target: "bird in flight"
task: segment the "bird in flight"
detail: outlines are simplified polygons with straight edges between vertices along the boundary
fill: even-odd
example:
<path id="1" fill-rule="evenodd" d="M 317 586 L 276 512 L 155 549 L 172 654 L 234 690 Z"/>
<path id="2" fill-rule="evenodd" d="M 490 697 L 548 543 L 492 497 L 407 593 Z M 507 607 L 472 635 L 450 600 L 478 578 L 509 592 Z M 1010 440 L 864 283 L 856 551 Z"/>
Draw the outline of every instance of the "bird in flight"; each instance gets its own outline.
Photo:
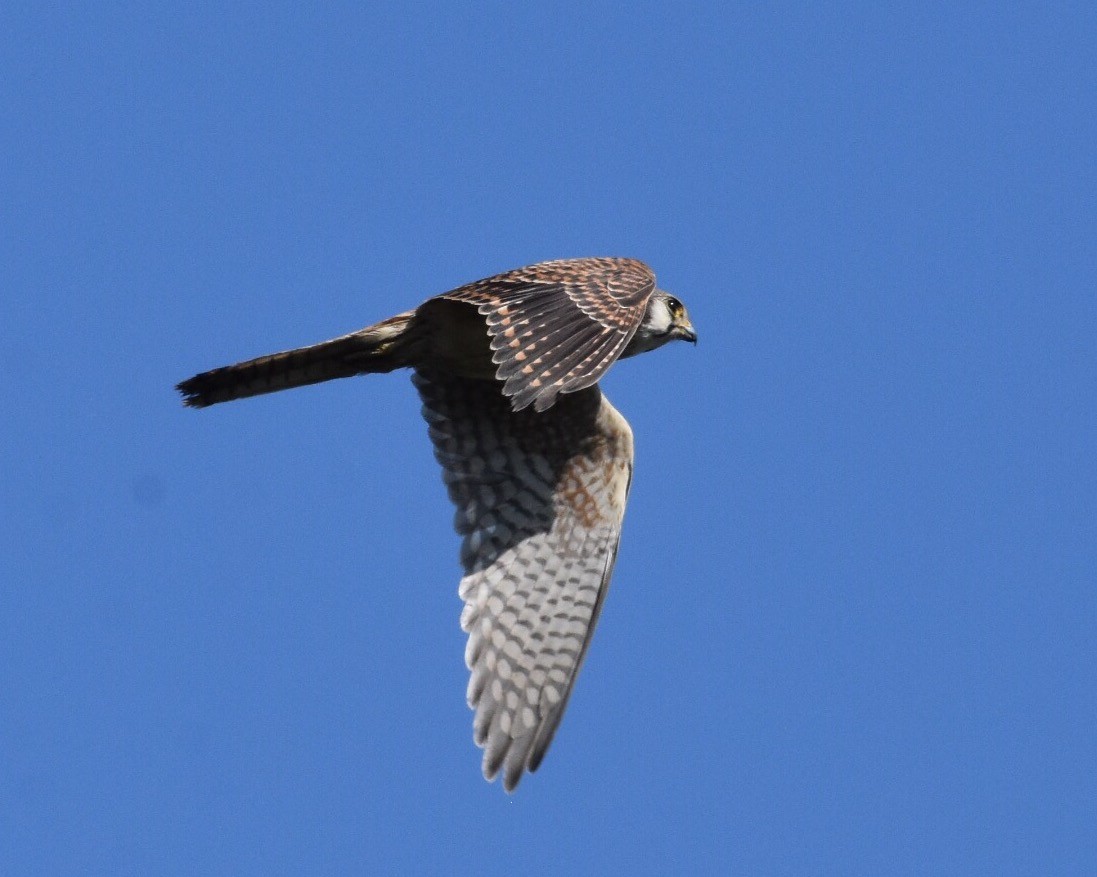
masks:
<path id="1" fill-rule="evenodd" d="M 614 564 L 633 466 L 633 443 L 630 425 L 602 394 L 596 383 L 614 362 L 678 339 L 696 342 L 696 334 L 682 302 L 656 286 L 653 271 L 640 261 L 622 258 L 587 258 L 539 263 L 471 283 L 427 300 L 419 307 L 332 340 L 199 373 L 177 385 L 185 404 L 194 408 L 343 377 L 410 368 L 449 495 L 456 508 L 455 527 L 462 538 L 460 596 L 465 602 L 460 624 L 467 634 L 466 661 L 471 674 L 467 695 L 474 717 L 474 742 L 484 749 L 483 774 L 490 782 L 502 771 L 504 789 L 513 791 L 524 772 L 537 770 L 559 725 L 598 618 Z"/>

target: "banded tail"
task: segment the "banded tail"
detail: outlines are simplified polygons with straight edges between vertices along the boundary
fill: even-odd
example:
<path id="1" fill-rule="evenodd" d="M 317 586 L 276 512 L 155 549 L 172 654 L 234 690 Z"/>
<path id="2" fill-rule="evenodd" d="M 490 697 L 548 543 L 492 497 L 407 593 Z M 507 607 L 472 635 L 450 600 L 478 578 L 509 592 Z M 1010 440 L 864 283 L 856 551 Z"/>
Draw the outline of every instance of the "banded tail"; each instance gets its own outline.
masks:
<path id="1" fill-rule="evenodd" d="M 361 330 L 321 343 L 268 355 L 201 373 L 178 384 L 185 405 L 200 408 L 223 402 L 360 374 L 389 372 L 410 364 L 410 329 L 416 312 L 409 311 Z"/>

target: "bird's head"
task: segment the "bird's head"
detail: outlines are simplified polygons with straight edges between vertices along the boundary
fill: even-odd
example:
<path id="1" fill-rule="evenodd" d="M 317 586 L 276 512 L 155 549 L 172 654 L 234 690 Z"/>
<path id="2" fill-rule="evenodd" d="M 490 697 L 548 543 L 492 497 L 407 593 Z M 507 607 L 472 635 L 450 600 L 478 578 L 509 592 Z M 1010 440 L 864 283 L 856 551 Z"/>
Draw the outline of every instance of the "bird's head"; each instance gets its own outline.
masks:
<path id="1" fill-rule="evenodd" d="M 663 290 L 657 288 L 649 298 L 645 315 L 623 356 L 628 356 L 655 349 L 673 340 L 685 340 L 696 344 L 697 336 L 684 305 L 675 297 Z"/>

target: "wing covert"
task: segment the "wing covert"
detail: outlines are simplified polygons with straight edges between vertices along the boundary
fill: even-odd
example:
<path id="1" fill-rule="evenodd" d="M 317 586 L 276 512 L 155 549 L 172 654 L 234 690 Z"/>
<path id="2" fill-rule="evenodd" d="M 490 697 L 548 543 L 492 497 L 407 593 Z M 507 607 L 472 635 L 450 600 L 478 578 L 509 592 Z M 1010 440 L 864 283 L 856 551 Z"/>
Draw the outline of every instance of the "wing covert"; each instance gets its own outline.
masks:
<path id="1" fill-rule="evenodd" d="M 445 293 L 442 298 L 474 304 L 486 319 L 498 379 L 504 382 L 503 393 L 512 399 L 512 408 L 519 411 L 532 404 L 538 412 L 551 407 L 558 394 L 575 392 L 595 384 L 624 349 L 642 321 L 650 295 L 656 286 L 652 269 L 637 260 L 618 258 L 588 258 L 546 262 L 498 275 Z"/>

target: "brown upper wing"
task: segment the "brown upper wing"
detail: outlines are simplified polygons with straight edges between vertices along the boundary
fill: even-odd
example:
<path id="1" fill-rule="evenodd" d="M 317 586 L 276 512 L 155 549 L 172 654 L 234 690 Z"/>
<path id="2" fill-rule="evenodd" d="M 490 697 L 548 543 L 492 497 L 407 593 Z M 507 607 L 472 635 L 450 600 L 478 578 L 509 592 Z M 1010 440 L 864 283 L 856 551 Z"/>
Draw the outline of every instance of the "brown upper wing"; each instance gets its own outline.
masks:
<path id="1" fill-rule="evenodd" d="M 537 412 L 550 408 L 558 394 L 580 390 L 596 383 L 622 352 L 643 319 L 648 300 L 655 287 L 655 275 L 643 262 L 620 258 L 587 258 L 539 263 L 482 280 L 443 294 L 440 298 L 474 304 L 487 321 L 497 378 L 504 383 L 503 390 L 516 412 L 532 404 Z"/>

